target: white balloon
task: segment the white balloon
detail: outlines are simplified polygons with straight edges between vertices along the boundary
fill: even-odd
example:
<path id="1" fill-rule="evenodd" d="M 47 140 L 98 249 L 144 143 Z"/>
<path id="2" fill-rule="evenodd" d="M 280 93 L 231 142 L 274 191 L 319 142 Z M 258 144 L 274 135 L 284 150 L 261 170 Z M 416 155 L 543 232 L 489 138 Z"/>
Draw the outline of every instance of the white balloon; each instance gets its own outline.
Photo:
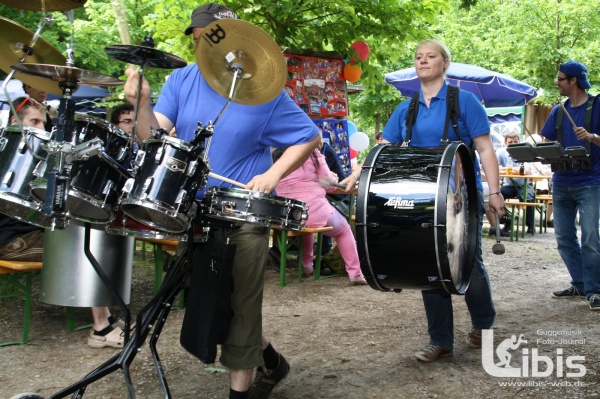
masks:
<path id="1" fill-rule="evenodd" d="M 356 132 L 349 137 L 349 144 L 352 149 L 356 151 L 361 151 L 365 149 L 369 146 L 369 139 L 367 135 L 363 132 Z"/>

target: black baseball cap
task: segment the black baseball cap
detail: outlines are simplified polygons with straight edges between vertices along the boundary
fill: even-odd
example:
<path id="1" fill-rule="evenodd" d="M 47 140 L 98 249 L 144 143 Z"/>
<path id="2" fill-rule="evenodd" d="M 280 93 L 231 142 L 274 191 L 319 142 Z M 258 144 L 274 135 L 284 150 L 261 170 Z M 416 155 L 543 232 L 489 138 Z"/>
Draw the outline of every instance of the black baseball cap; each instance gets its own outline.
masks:
<path id="1" fill-rule="evenodd" d="M 194 27 L 204 27 L 217 20 L 226 19 L 237 19 L 237 15 L 228 8 L 222 5 L 214 3 L 210 3 L 197 7 L 193 12 L 191 18 L 191 23 L 184 32 L 186 36 L 192 33 Z"/>

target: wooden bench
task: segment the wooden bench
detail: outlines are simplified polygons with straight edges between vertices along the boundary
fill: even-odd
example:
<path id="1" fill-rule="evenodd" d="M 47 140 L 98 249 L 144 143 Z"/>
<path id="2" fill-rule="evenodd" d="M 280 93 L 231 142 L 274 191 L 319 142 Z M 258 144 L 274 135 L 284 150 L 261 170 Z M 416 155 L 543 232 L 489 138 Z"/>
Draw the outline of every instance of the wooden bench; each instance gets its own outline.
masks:
<path id="1" fill-rule="evenodd" d="M 314 268 L 314 279 L 317 280 L 321 279 L 320 270 L 321 272 L 321 261 L 322 237 L 324 232 L 332 231 L 334 227 L 328 226 L 324 227 L 305 227 L 301 230 L 297 231 L 291 231 L 273 228 L 274 236 L 278 231 L 280 234 L 279 239 L 280 261 L 280 286 L 283 287 L 293 283 L 286 283 L 287 252 L 288 246 L 288 237 L 301 237 L 308 234 L 317 234 L 317 247 L 315 255 Z M 302 262 L 302 246 L 301 239 L 297 239 L 299 248 L 298 265 L 298 283 L 302 282 L 303 273 Z"/>
<path id="2" fill-rule="evenodd" d="M 9 341 L 0 343 L 0 347 L 3 346 L 25 344 L 29 341 L 29 331 L 31 312 L 31 303 L 32 277 L 37 274 L 42 268 L 42 262 L 29 262 L 0 260 L 0 298 L 15 298 L 24 297 L 24 313 L 22 337 L 20 341 Z"/>
<path id="3" fill-rule="evenodd" d="M 540 194 L 536 195 L 535 200 L 545 205 L 545 207 L 543 211 L 542 216 L 540 227 L 540 232 L 542 228 L 542 224 L 543 224 L 543 228 L 545 233 L 547 230 L 547 221 L 548 217 L 547 215 L 548 211 L 548 207 L 552 205 L 552 195 L 550 194 Z"/>
<path id="4" fill-rule="evenodd" d="M 544 203 L 534 202 L 524 202 L 516 200 L 510 200 L 505 201 L 505 209 L 510 216 L 511 224 L 510 241 L 513 241 L 513 235 L 516 241 L 518 241 L 519 231 L 519 219 L 521 222 L 522 238 L 525 238 L 525 225 L 526 227 L 525 218 L 525 213 L 527 208 L 532 208 L 539 212 L 543 216 L 546 205 Z M 542 231 L 543 222 L 540 222 L 540 234 Z M 535 226 L 532 226 L 533 231 L 535 231 Z M 520 214 L 523 210 L 522 218 Z M 515 219 L 517 219 L 517 222 L 515 226 Z"/>

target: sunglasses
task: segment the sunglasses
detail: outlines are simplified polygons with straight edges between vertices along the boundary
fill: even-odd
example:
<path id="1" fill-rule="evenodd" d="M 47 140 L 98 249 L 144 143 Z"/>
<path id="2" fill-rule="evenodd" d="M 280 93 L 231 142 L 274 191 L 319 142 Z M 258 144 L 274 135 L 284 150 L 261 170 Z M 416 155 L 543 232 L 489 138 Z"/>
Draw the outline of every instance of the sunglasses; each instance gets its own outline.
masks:
<path id="1" fill-rule="evenodd" d="M 32 106 L 39 107 L 41 104 L 35 100 L 34 100 L 29 97 L 27 97 L 16 107 L 15 112 L 17 113 L 28 103 L 32 105 Z"/>

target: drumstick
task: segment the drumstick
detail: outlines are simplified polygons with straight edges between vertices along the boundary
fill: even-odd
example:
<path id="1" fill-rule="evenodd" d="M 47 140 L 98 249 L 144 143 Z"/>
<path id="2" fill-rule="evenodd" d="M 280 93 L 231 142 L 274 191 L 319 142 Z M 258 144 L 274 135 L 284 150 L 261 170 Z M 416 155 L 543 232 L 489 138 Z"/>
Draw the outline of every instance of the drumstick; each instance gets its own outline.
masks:
<path id="1" fill-rule="evenodd" d="M 577 126 L 567 111 L 567 110 L 562 102 L 560 102 L 560 106 L 561 106 L 565 114 L 568 118 L 572 124 L 573 126 L 573 128 L 577 128 Z"/>
<path id="2" fill-rule="evenodd" d="M 320 177 L 319 182 L 324 188 L 332 187 L 331 186 L 344 189 L 346 188 L 346 185 L 340 184 L 341 183 L 336 183 L 326 178 L 321 178 Z"/>
<path id="3" fill-rule="evenodd" d="M 212 172 L 209 172 L 208 174 L 209 176 L 217 179 L 234 185 L 245 189 L 246 187 L 245 185 L 234 180 L 219 175 Z"/>

